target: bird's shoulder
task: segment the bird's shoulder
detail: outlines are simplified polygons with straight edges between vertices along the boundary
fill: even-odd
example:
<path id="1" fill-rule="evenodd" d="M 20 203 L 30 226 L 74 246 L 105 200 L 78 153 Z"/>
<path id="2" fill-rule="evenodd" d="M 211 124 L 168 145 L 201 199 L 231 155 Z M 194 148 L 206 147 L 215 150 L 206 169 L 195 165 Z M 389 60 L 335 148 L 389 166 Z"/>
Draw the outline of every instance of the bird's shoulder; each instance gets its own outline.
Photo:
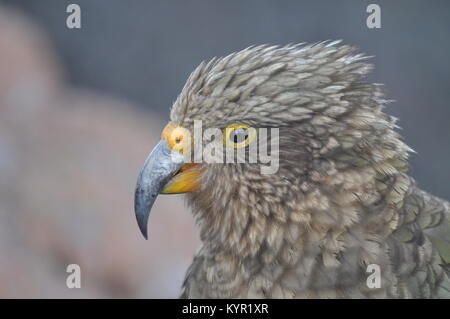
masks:
<path id="1" fill-rule="evenodd" d="M 441 237 L 450 241 L 450 203 L 447 201 L 432 195 L 422 190 L 414 185 L 409 193 L 405 197 L 403 205 L 400 211 L 400 217 L 401 219 L 397 230 L 400 231 L 414 228 L 421 231 L 426 235 L 430 237 Z"/>
<path id="2" fill-rule="evenodd" d="M 441 258 L 440 264 L 450 276 L 450 203 L 447 201 L 432 195 L 416 186 L 413 186 L 410 193 L 405 197 L 404 204 L 400 211 L 400 216 L 401 220 L 399 226 L 393 234 L 396 239 L 406 243 L 413 243 L 422 246 L 427 239 L 432 243 L 432 249 Z"/>

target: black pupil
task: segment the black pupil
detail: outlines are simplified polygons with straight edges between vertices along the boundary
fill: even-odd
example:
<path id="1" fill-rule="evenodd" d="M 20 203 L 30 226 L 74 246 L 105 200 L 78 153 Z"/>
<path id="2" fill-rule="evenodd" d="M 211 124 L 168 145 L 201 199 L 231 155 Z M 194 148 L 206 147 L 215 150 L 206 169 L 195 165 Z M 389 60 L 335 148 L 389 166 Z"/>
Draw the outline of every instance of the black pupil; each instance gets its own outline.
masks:
<path id="1" fill-rule="evenodd" d="M 247 129 L 242 128 L 238 128 L 233 131 L 231 136 L 233 140 L 234 143 L 240 143 L 244 141 L 248 138 L 248 134 Z"/>

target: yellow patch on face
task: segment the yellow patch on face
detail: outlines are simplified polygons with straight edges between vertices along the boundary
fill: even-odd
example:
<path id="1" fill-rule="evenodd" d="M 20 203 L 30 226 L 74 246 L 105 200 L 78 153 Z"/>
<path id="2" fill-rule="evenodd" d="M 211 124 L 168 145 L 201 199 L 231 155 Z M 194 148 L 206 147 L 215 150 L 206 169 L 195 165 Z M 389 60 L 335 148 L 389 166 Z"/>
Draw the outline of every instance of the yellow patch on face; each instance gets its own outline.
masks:
<path id="1" fill-rule="evenodd" d="M 247 146 L 256 136 L 256 130 L 246 124 L 234 123 L 225 128 L 224 133 L 224 144 L 228 147 L 239 148 Z"/>
<path id="2" fill-rule="evenodd" d="M 163 130 L 161 137 L 166 140 L 166 142 L 170 149 L 177 152 L 182 153 L 189 147 L 191 146 L 191 135 L 188 129 L 179 126 L 173 125 L 175 124 L 169 122 Z"/>
<path id="3" fill-rule="evenodd" d="M 162 189 L 161 193 L 166 194 L 171 194 L 191 192 L 196 190 L 200 185 L 200 178 L 201 172 L 200 165 L 193 163 L 186 163 L 181 168 Z M 166 140 L 168 147 L 173 151 L 178 152 L 183 154 L 184 151 L 191 147 L 191 135 L 188 129 L 181 127 L 169 122 L 163 130 L 161 137 Z"/>

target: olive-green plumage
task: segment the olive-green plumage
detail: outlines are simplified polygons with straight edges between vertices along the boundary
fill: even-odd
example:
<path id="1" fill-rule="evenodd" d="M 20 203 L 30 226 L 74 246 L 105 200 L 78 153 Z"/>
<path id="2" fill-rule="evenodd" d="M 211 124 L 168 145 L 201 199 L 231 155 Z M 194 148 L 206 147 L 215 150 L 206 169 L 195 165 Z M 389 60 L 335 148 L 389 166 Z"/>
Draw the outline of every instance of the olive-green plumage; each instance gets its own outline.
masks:
<path id="1" fill-rule="evenodd" d="M 202 64 L 191 75 L 171 111 L 171 122 L 191 129 L 195 119 L 204 121 L 202 126 L 223 128 L 237 121 L 253 127 L 278 127 L 280 137 L 280 164 L 277 173 L 270 175 L 260 174 L 259 164 L 202 164 L 201 188 L 187 196 L 200 228 L 203 246 L 195 257 L 184 282 L 182 297 L 192 298 L 253 297 L 278 298 L 450 298 L 450 204 L 421 191 L 407 174 L 408 169 L 407 158 L 410 150 L 395 131 L 395 119 L 381 111 L 386 103 L 380 85 L 365 82 L 364 78 L 372 66 L 363 62 L 366 57 L 354 53 L 354 48 L 335 41 L 309 45 L 293 45 L 282 47 L 257 46 Z M 366 270 L 371 263 L 380 266 L 381 284 L 379 288 L 369 288 L 366 281 L 369 274 Z"/>

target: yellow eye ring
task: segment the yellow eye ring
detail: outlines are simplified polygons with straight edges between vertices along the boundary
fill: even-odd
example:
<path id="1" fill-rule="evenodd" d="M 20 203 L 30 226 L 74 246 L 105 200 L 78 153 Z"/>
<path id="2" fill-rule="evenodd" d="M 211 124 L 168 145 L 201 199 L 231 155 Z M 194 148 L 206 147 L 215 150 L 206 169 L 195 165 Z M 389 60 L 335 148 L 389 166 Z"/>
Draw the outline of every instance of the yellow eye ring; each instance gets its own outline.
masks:
<path id="1" fill-rule="evenodd" d="M 228 147 L 240 148 L 246 146 L 255 138 L 256 134 L 256 130 L 253 128 L 247 125 L 239 123 L 233 123 L 225 128 L 224 137 L 224 142 L 227 148 Z"/>
<path id="2" fill-rule="evenodd" d="M 167 124 L 162 133 L 162 138 L 166 139 L 166 142 L 170 149 L 177 152 L 182 153 L 188 148 L 191 142 L 191 136 L 189 130 L 180 126 L 176 126 L 171 123 Z"/>

